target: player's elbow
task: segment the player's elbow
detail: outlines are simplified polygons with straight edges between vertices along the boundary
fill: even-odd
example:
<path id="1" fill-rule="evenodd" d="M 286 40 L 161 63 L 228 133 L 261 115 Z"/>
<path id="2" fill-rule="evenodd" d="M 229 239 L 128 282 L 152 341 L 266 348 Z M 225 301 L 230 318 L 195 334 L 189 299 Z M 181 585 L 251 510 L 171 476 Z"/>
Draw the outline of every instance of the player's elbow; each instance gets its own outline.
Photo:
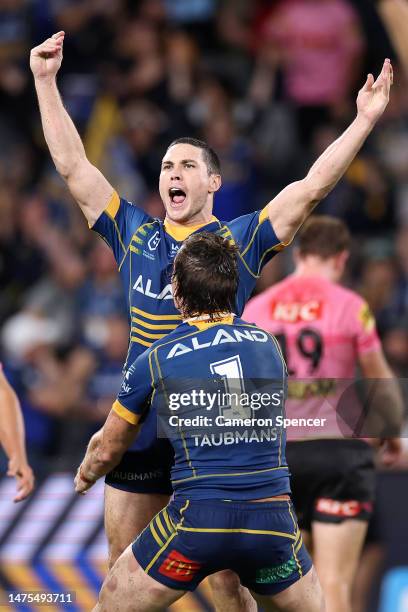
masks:
<path id="1" fill-rule="evenodd" d="M 57 171 L 64 180 L 68 183 L 75 181 L 80 173 L 83 166 L 86 162 L 86 158 L 76 154 L 75 156 L 69 155 L 54 156 L 53 160 Z"/>
<path id="2" fill-rule="evenodd" d="M 313 175 L 308 175 L 301 181 L 302 185 L 302 189 L 304 194 L 304 199 L 306 203 L 306 206 L 310 207 L 310 213 L 318 202 L 319 202 L 328 195 L 333 187 L 333 185 L 327 183 L 322 181 L 322 177 L 318 174 L 311 174 Z"/>

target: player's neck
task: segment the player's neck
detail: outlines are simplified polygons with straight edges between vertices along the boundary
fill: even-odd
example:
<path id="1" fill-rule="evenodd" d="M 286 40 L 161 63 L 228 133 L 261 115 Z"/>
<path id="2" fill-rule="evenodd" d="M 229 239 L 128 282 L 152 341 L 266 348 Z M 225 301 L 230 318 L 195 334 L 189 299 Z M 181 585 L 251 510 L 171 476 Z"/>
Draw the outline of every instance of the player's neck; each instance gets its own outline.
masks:
<path id="1" fill-rule="evenodd" d="M 331 282 L 338 282 L 338 272 L 333 266 L 331 261 L 326 261 L 319 259 L 313 259 L 311 258 L 305 261 L 299 261 L 296 266 L 294 274 L 297 276 L 305 277 L 319 277 L 327 280 Z"/>
<path id="2" fill-rule="evenodd" d="M 234 313 L 228 312 L 216 312 L 218 313 L 206 314 L 202 314 L 187 318 L 183 318 L 183 322 L 187 323 L 192 322 L 208 321 L 211 320 L 216 321 L 220 321 L 224 319 L 236 316 Z"/>

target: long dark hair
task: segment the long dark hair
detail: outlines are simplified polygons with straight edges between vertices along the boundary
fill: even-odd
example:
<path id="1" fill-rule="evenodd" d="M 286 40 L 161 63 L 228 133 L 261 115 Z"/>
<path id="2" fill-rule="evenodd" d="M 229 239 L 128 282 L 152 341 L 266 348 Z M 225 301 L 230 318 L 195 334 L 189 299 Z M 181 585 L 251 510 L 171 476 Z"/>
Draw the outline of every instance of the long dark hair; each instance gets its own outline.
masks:
<path id="1" fill-rule="evenodd" d="M 193 235 L 185 240 L 174 261 L 173 273 L 174 297 L 184 317 L 189 317 L 203 314 L 214 315 L 221 312 L 230 312 L 234 310 L 235 300 L 238 284 L 237 247 L 231 242 L 215 234 L 207 232 L 203 232 Z"/>

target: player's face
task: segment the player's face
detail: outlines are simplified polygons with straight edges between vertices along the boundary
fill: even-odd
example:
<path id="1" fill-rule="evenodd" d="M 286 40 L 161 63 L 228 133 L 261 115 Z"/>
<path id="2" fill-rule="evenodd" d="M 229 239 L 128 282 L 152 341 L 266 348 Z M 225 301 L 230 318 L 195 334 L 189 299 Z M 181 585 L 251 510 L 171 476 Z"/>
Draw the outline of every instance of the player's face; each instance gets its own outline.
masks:
<path id="1" fill-rule="evenodd" d="M 160 195 L 166 210 L 166 217 L 174 223 L 187 224 L 192 224 L 209 221 L 212 213 L 213 201 L 213 194 L 220 186 L 221 180 L 219 175 L 209 174 L 206 163 L 203 158 L 201 149 L 188 144 L 176 144 L 167 151 L 162 161 L 159 185 Z"/>

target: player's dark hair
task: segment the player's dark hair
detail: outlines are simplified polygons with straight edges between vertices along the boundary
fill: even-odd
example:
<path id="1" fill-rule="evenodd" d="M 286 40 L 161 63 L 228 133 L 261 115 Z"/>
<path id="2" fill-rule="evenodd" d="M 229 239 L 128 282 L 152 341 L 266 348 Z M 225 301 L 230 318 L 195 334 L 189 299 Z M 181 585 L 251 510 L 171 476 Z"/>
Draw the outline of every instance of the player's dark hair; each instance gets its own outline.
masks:
<path id="1" fill-rule="evenodd" d="M 174 296 L 179 307 L 184 317 L 188 317 L 206 314 L 212 316 L 220 313 L 233 311 L 238 284 L 237 247 L 226 239 L 210 232 L 203 232 L 192 235 L 184 241 L 183 245 L 175 257 L 173 270 Z"/>
<path id="2" fill-rule="evenodd" d="M 333 217 L 322 215 L 314 215 L 305 222 L 298 235 L 298 241 L 299 253 L 301 257 L 308 255 L 317 255 L 323 259 L 327 259 L 342 252 L 350 249 L 351 237 L 348 229 L 343 221 Z"/>
<path id="3" fill-rule="evenodd" d="M 192 146 L 196 147 L 202 150 L 203 159 L 207 166 L 208 174 L 221 174 L 221 166 L 220 161 L 218 156 L 212 148 L 205 142 L 195 138 L 191 137 L 182 137 L 172 141 L 167 150 L 173 146 L 179 144 L 188 144 Z"/>

